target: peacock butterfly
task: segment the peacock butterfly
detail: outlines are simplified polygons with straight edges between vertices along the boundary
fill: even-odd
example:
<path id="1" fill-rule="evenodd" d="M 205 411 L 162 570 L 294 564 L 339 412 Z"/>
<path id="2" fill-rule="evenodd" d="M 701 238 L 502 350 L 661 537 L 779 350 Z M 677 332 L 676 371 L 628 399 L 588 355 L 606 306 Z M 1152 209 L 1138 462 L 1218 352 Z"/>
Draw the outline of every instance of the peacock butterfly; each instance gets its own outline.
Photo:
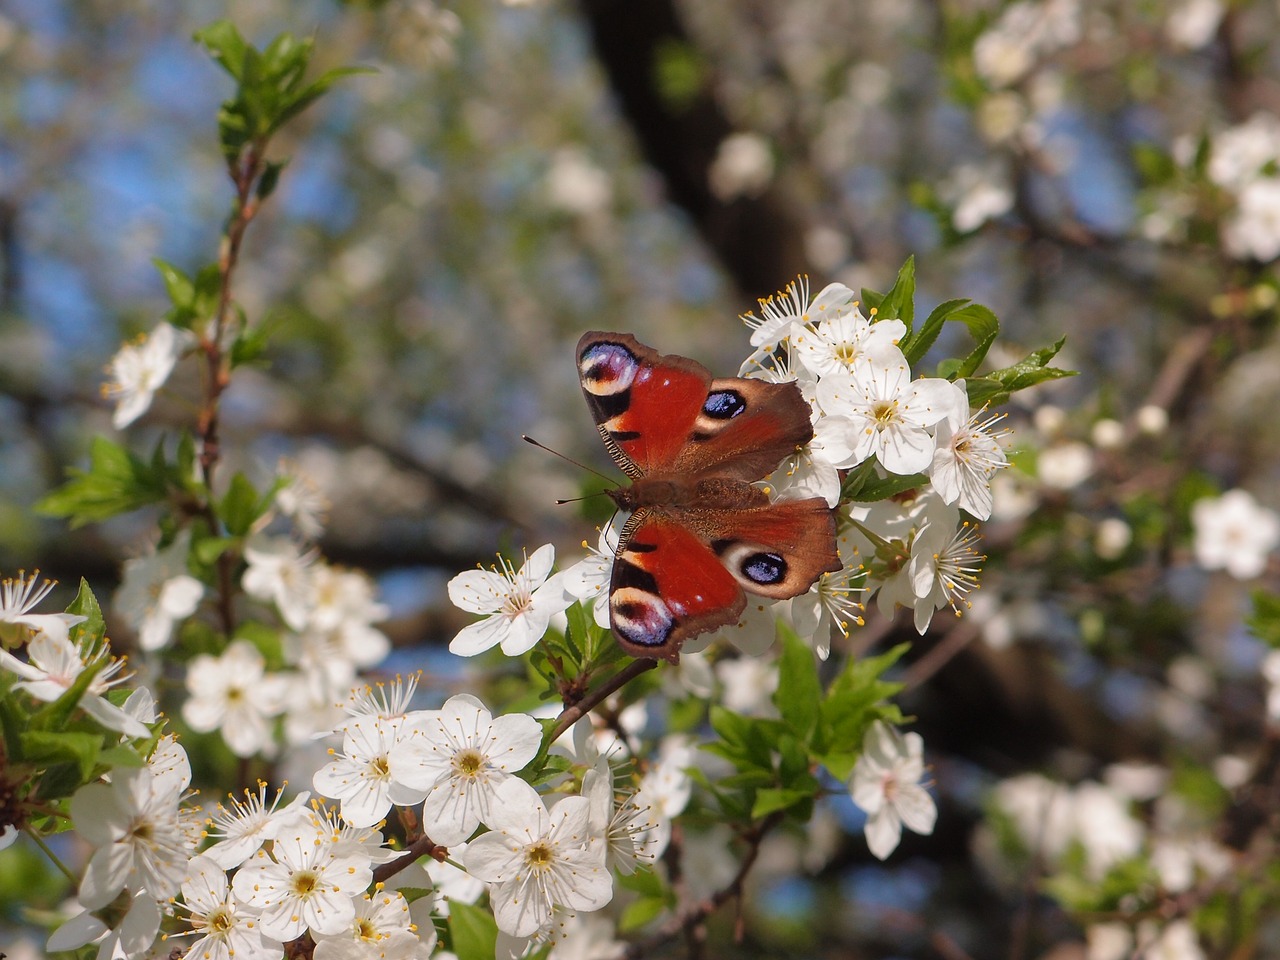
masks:
<path id="1" fill-rule="evenodd" d="M 621 533 L 611 574 L 609 606 L 612 629 L 621 647 L 634 657 L 678 661 L 681 645 L 695 635 L 739 621 L 747 602 L 743 591 L 782 600 L 806 592 L 823 572 L 840 570 L 834 513 L 822 498 L 773 502 L 754 482 L 771 472 L 783 458 L 813 438 L 809 406 L 795 384 L 736 378 L 713 378 L 706 368 L 690 358 L 660 354 L 628 334 L 587 332 L 577 344 L 577 362 L 582 389 L 605 446 L 632 485 L 607 491 L 619 509 L 632 512 Z"/>

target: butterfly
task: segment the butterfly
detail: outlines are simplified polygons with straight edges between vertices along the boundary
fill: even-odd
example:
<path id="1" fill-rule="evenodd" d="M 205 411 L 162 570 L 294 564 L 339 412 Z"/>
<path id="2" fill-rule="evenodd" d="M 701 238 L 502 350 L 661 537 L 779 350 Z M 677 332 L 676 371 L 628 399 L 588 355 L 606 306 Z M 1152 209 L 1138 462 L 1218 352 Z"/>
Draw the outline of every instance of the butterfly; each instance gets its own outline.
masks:
<path id="1" fill-rule="evenodd" d="M 605 446 L 632 484 L 607 491 L 619 509 L 632 512 L 621 531 L 610 578 L 609 608 L 612 630 L 623 649 L 634 657 L 678 661 L 681 645 L 696 635 L 740 620 L 748 592 L 776 600 L 804 594 L 823 573 L 842 569 L 836 546 L 836 515 L 822 498 L 773 502 L 755 482 L 772 472 L 780 461 L 813 438 L 809 407 L 796 384 L 737 378 L 714 378 L 706 367 L 687 357 L 661 354 L 625 333 L 587 332 L 577 344 L 577 361 L 582 390 Z"/>

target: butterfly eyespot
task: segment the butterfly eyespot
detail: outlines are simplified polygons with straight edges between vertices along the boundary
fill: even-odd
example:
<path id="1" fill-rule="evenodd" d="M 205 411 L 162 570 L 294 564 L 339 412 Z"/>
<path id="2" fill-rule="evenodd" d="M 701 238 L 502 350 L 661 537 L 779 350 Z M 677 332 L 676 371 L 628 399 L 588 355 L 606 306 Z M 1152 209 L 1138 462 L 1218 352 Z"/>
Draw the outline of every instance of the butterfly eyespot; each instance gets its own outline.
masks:
<path id="1" fill-rule="evenodd" d="M 770 585 L 779 583 L 786 579 L 787 571 L 787 564 L 784 558 L 778 554 L 759 552 L 747 556 L 741 563 L 740 569 L 743 575 L 754 583 L 762 585 Z"/>
<path id="2" fill-rule="evenodd" d="M 610 396 L 628 390 L 634 381 L 639 365 L 637 358 L 625 347 L 619 344 L 606 342 L 593 345 L 582 353 L 579 364 L 581 381 L 584 389 L 595 396 Z"/>
<path id="3" fill-rule="evenodd" d="M 721 420 L 729 420 L 741 414 L 746 408 L 746 402 L 742 395 L 735 390 L 718 390 L 710 393 L 703 405 L 703 413 L 714 419 Z"/>
<path id="4" fill-rule="evenodd" d="M 660 647 L 670 635 L 675 625 L 675 616 L 665 602 L 653 592 L 630 587 L 614 590 L 610 600 L 611 617 L 613 629 L 625 640 L 642 647 Z"/>

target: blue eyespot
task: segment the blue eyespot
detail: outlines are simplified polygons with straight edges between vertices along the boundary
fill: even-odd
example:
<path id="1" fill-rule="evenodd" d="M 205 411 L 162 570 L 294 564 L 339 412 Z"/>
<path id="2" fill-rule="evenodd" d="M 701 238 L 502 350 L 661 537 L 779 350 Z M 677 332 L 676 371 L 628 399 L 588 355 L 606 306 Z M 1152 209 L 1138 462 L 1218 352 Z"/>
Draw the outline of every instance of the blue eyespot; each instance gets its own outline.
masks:
<path id="1" fill-rule="evenodd" d="M 703 406 L 703 413 L 714 419 L 723 420 L 731 419 L 744 411 L 747 405 L 741 394 L 734 390 L 718 390 L 709 394 Z"/>
<path id="2" fill-rule="evenodd" d="M 787 564 L 783 557 L 775 554 L 761 552 L 750 555 L 743 560 L 740 568 L 743 575 L 752 582 L 763 585 L 771 585 L 779 583 L 786 579 L 787 571 Z"/>

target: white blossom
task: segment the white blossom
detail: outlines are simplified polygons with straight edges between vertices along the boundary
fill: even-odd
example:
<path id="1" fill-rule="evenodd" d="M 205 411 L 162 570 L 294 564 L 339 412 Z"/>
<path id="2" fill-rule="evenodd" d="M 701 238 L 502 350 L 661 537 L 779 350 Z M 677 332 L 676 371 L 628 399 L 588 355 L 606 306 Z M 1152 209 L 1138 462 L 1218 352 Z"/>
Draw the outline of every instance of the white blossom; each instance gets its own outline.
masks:
<path id="1" fill-rule="evenodd" d="M 389 754 L 390 776 L 405 789 L 424 792 L 423 827 L 435 842 L 448 846 L 469 838 L 481 822 L 492 826 L 494 796 L 504 783 L 533 759 L 541 743 L 541 727 L 531 716 L 516 713 L 496 718 L 474 697 L 463 693 L 450 698 L 438 711 L 423 711 L 414 721 L 415 735 L 399 739 Z"/>
<path id="2" fill-rule="evenodd" d="M 149 409 L 155 393 L 167 380 L 178 358 L 189 342 L 190 336 L 186 331 L 180 332 L 168 323 L 160 323 L 148 336 L 135 343 L 127 344 L 118 351 L 106 368 L 111 378 L 103 387 L 103 396 L 116 398 L 117 405 L 113 417 L 113 427 L 123 429 Z"/>
<path id="3" fill-rule="evenodd" d="M 1269 555 L 1280 543 L 1280 516 L 1274 511 L 1259 505 L 1250 493 L 1242 489 L 1234 489 L 1216 498 L 1203 498 L 1193 504 L 1191 514 L 1195 534 L 1194 549 L 1197 562 L 1207 570 L 1225 569 L 1232 577 L 1244 580 L 1259 576 L 1265 569 Z"/>
<path id="4" fill-rule="evenodd" d="M 125 888 L 132 892 L 143 890 L 160 900 L 176 894 L 185 873 L 191 851 L 178 814 L 182 780 L 157 774 L 149 767 L 114 770 L 111 784 L 91 783 L 78 790 L 71 800 L 71 818 L 84 838 L 95 848 L 79 888 L 79 899 L 89 910 L 105 907 Z"/>
<path id="5" fill-rule="evenodd" d="M 490 899 L 499 929 L 513 936 L 530 936 L 550 919 L 555 905 L 589 911 L 603 907 L 613 897 L 612 878 L 605 866 L 603 845 L 591 843 L 590 802 L 582 796 L 563 797 L 549 812 L 534 789 L 519 779 L 510 778 L 498 788 L 491 811 L 491 831 L 470 842 L 463 861 L 468 872 L 490 884 Z"/>
<path id="6" fill-rule="evenodd" d="M 203 584 L 188 573 L 186 562 L 190 547 L 190 530 L 183 530 L 166 549 L 154 551 L 151 555 L 127 560 L 123 566 L 122 583 L 115 595 L 115 606 L 122 616 L 138 632 L 138 643 L 143 650 L 152 651 L 160 649 L 169 643 L 175 623 L 194 613 L 204 592 Z"/>
<path id="7" fill-rule="evenodd" d="M 924 773 L 922 737 L 915 733 L 901 734 L 887 723 L 877 720 L 869 728 L 863 741 L 863 752 L 856 764 L 850 782 L 850 790 L 854 802 L 868 814 L 865 835 L 872 854 L 883 861 L 898 846 L 903 825 L 916 833 L 931 834 L 936 821 L 937 810 L 933 799 L 919 782 Z"/>
<path id="8" fill-rule="evenodd" d="M 245 757 L 270 749 L 274 744 L 270 720 L 284 709 L 287 685 L 284 678 L 266 673 L 264 659 L 256 647 L 247 640 L 234 640 L 220 658 L 202 653 L 192 660 L 185 678 L 189 696 L 182 708 L 182 716 L 192 729 L 203 733 L 218 729 L 234 754 Z"/>
<path id="9" fill-rule="evenodd" d="M 466 627 L 455 636 L 448 648 L 459 656 L 474 656 L 498 644 L 507 656 L 519 656 L 533 647 L 545 634 L 552 616 L 565 610 L 573 601 L 564 588 L 562 575 L 550 576 L 554 560 L 554 547 L 545 544 L 533 553 L 518 572 L 505 559 L 501 559 L 502 569 L 466 571 L 455 576 L 448 584 L 449 596 L 454 605 L 466 611 L 486 615 L 483 619 Z"/>
<path id="10" fill-rule="evenodd" d="M 316 935 L 339 934 L 351 924 L 355 916 L 353 897 L 363 894 L 373 879 L 368 860 L 345 847 L 340 856 L 329 834 L 315 823 L 298 823 L 293 832 L 276 838 L 270 856 L 262 849 L 236 872 L 232 884 L 236 898 L 260 913 L 260 924 L 263 934 L 286 943 L 309 931 Z"/>

